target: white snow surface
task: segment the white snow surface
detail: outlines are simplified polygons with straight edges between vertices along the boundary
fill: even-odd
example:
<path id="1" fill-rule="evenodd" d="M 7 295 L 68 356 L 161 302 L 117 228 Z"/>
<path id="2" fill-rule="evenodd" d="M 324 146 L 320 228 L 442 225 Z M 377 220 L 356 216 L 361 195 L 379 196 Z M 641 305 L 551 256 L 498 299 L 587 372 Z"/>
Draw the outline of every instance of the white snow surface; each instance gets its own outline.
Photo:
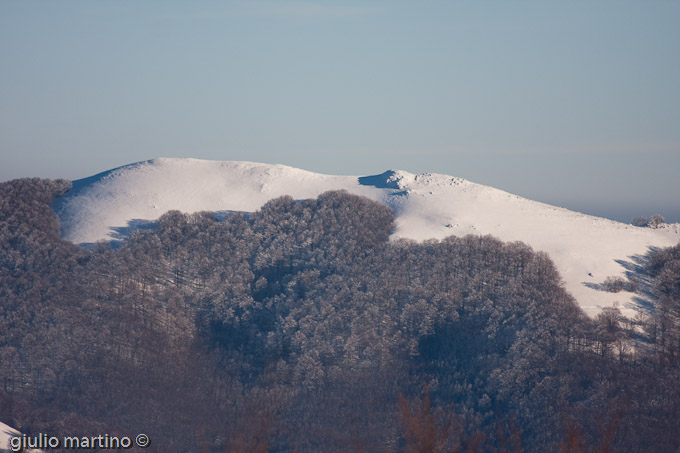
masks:
<path id="1" fill-rule="evenodd" d="M 12 448 L 10 444 L 10 438 L 12 437 L 21 436 L 21 433 L 15 429 L 1 422 L 0 423 L 0 452 L 11 452 Z M 25 449 L 21 451 L 28 452 L 32 452 L 39 453 L 43 450 L 31 449 Z"/>
<path id="2" fill-rule="evenodd" d="M 55 202 L 54 208 L 61 220 L 63 238 L 81 244 L 124 237 L 129 228 L 155 220 L 167 211 L 175 209 L 185 212 L 210 211 L 255 211 L 270 199 L 285 195 L 298 199 L 313 198 L 326 191 L 343 189 L 388 205 L 395 212 L 396 228 L 391 239 L 408 238 L 416 240 L 441 239 L 450 235 L 491 235 L 505 241 L 522 241 L 537 250 L 547 252 L 558 268 L 567 289 L 587 313 L 593 317 L 603 307 L 618 303 L 626 315 L 631 314 L 635 295 L 629 292 L 609 293 L 585 285 L 602 283 L 607 276 L 624 276 L 626 269 L 620 262 L 631 262 L 632 257 L 645 255 L 651 247 L 673 246 L 680 241 L 680 224 L 665 225 L 658 229 L 642 228 L 580 213 L 534 201 L 460 178 L 430 173 L 415 175 L 401 170 L 391 170 L 379 175 L 362 177 L 324 175 L 286 166 L 245 162 L 228 162 L 191 159 L 159 158 L 128 165 L 74 182 L 73 189 Z"/>
<path id="3" fill-rule="evenodd" d="M 11 447 L 9 443 L 11 437 L 18 435 L 20 435 L 16 430 L 1 422 L 0 423 L 0 451 L 11 451 L 10 449 Z"/>

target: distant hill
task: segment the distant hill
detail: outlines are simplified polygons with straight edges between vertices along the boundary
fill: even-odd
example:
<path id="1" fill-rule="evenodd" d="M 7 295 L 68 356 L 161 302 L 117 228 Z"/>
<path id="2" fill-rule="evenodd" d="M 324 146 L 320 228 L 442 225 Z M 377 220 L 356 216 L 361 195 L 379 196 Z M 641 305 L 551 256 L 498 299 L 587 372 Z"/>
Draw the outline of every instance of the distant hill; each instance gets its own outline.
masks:
<path id="1" fill-rule="evenodd" d="M 147 226 L 167 211 L 175 209 L 185 212 L 208 211 L 255 211 L 270 199 L 285 195 L 298 199 L 313 198 L 326 191 L 342 189 L 384 203 L 394 210 L 397 226 L 391 238 L 408 238 L 420 241 L 432 238 L 440 239 L 450 235 L 489 234 L 506 241 L 521 241 L 549 254 L 556 264 L 565 282 L 565 286 L 588 314 L 594 315 L 603 307 L 618 302 L 625 313 L 636 303 L 636 295 L 628 292 L 610 293 L 598 289 L 607 276 L 625 276 L 651 248 L 670 246 L 680 242 L 680 224 L 665 225 L 658 229 L 642 228 L 576 212 L 523 198 L 497 189 L 452 176 L 428 173 L 416 175 L 398 169 L 371 176 L 339 176 L 319 174 L 287 166 L 244 162 L 228 162 L 185 159 L 159 158 L 128 165 L 75 181 L 72 189 L 52 205 L 61 220 L 63 237 L 76 243 L 85 244 L 103 240 L 123 239 L 132 229 Z"/>

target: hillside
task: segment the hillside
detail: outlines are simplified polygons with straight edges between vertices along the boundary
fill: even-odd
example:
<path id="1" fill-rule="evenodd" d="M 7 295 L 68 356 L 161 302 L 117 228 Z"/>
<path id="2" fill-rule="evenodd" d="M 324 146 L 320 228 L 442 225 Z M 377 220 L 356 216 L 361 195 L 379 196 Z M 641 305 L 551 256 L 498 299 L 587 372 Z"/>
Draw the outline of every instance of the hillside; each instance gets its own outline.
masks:
<path id="1" fill-rule="evenodd" d="M 183 159 L 160 158 L 125 166 L 74 182 L 72 189 L 52 205 L 60 218 L 63 237 L 78 244 L 122 238 L 133 228 L 142 227 L 173 208 L 187 213 L 199 211 L 255 211 L 270 199 L 285 195 L 298 199 L 313 198 L 326 191 L 340 189 L 384 203 L 392 208 L 396 217 L 396 228 L 391 239 L 407 238 L 419 241 L 432 238 L 440 239 L 450 235 L 463 236 L 467 234 L 492 235 L 505 241 L 521 241 L 549 254 L 556 264 L 568 290 L 588 314 L 594 315 L 603 307 L 617 302 L 631 315 L 635 297 L 629 292 L 608 293 L 595 288 L 609 276 L 623 276 L 635 257 L 645 255 L 651 247 L 666 247 L 680 242 L 680 224 L 667 225 L 659 229 L 642 228 L 580 213 L 534 201 L 460 178 L 430 173 L 416 175 L 403 171 L 388 171 L 379 175 L 358 177 L 324 175 L 285 166 L 242 162 L 226 162 Z"/>
<path id="2" fill-rule="evenodd" d="M 0 317 L 3 400 L 1 420 L 27 433 L 88 436 L 99 432 L 131 437 L 141 432 L 154 439 L 150 451 L 345 451 L 350 444 L 368 451 L 414 451 L 422 434 L 438 432 L 437 450 L 457 451 L 476 441 L 484 451 L 559 451 L 575 444 L 583 451 L 674 451 L 680 440 L 672 423 L 680 417 L 679 371 L 680 317 L 680 245 L 654 251 L 640 271 L 643 288 L 655 294 L 647 313 L 633 321 L 608 307 L 589 319 L 565 289 L 559 271 L 548 255 L 519 242 L 504 242 L 489 235 L 449 236 L 440 241 L 389 240 L 399 230 L 393 210 L 382 203 L 343 191 L 328 191 L 312 199 L 275 198 L 253 212 L 196 213 L 166 212 L 149 228 L 140 228 L 121 243 L 81 247 L 60 238 L 59 223 L 51 205 L 72 187 L 69 181 L 26 178 L 0 184 Z M 406 174 L 391 174 L 359 180 L 366 188 L 400 190 Z"/>

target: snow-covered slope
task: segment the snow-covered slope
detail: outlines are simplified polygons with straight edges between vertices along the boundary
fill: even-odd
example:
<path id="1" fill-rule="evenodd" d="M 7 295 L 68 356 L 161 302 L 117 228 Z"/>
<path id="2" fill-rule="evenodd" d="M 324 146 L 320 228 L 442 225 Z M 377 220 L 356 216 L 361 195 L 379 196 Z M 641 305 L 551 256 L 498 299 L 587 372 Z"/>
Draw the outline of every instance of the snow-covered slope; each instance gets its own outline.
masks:
<path id="1" fill-rule="evenodd" d="M 17 431 L 12 428 L 1 422 L 0 423 L 0 452 L 11 451 L 9 442 L 11 437 L 18 435 L 18 431 Z"/>
<path id="2" fill-rule="evenodd" d="M 15 451 L 10 444 L 10 438 L 13 437 L 21 436 L 20 432 L 1 422 L 0 423 L 0 452 L 8 452 Z M 39 453 L 43 450 L 31 449 L 23 449 L 24 452 L 30 452 Z"/>
<path id="3" fill-rule="evenodd" d="M 297 199 L 311 198 L 329 190 L 343 189 L 389 205 L 395 211 L 397 226 L 392 239 L 403 237 L 418 240 L 468 234 L 490 234 L 506 241 L 522 241 L 549 254 L 558 267 L 566 286 L 586 312 L 594 316 L 601 307 L 619 302 L 623 309 L 632 302 L 632 293 L 609 293 L 592 288 L 609 276 L 623 276 L 626 269 L 619 261 L 630 261 L 632 256 L 646 254 L 650 248 L 674 245 L 680 241 L 680 224 L 667 225 L 660 229 L 641 228 L 540 203 L 459 178 L 436 174 L 415 175 L 402 171 L 388 171 L 380 175 L 360 177 L 322 175 L 286 166 L 252 163 L 159 158 L 122 167 L 74 182 L 74 188 L 55 203 L 54 207 L 60 218 L 64 237 L 76 243 L 86 243 L 122 237 L 131 228 L 156 219 L 171 208 L 186 212 L 202 211 L 253 211 L 272 198 L 287 194 Z"/>

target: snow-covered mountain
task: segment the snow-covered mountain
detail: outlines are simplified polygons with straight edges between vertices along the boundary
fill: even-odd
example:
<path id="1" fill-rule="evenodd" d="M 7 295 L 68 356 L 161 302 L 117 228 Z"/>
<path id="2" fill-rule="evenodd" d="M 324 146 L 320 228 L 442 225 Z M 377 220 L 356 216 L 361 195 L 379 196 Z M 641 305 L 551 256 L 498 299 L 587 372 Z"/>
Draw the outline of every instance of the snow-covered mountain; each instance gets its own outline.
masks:
<path id="1" fill-rule="evenodd" d="M 61 221 L 63 237 L 73 242 L 84 243 L 121 238 L 132 228 L 153 221 L 168 210 L 176 209 L 184 212 L 209 211 L 254 211 L 272 198 L 288 194 L 296 199 L 312 198 L 326 191 L 342 189 L 387 204 L 395 211 L 397 227 L 391 238 L 438 239 L 451 235 L 489 234 L 506 241 L 521 241 L 549 254 L 558 267 L 566 286 L 586 312 L 594 316 L 601 308 L 617 302 L 625 309 L 634 303 L 634 294 L 626 292 L 608 293 L 595 288 L 609 276 L 623 276 L 636 257 L 646 254 L 650 248 L 674 245 L 680 241 L 680 224 L 667 225 L 658 229 L 642 228 L 584 214 L 526 199 L 503 191 L 455 177 L 428 173 L 419 175 L 391 170 L 379 175 L 358 177 L 324 175 L 285 166 L 244 162 L 226 162 L 191 159 L 160 158 L 125 166 L 74 182 L 73 189 L 55 202 L 54 207 Z"/>

